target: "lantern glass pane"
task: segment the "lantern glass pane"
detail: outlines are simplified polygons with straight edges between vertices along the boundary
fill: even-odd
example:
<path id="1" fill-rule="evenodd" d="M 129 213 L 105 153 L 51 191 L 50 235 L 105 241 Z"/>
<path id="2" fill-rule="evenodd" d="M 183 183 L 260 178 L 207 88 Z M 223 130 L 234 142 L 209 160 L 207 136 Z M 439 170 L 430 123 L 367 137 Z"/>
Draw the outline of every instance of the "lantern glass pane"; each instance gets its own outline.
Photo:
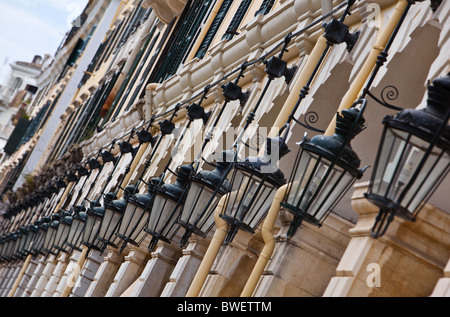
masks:
<path id="1" fill-rule="evenodd" d="M 200 234 L 205 235 L 214 224 L 214 216 L 213 214 L 219 200 L 222 195 L 218 193 L 214 195 L 215 191 L 203 184 L 193 181 L 192 182 L 186 198 L 180 220 L 180 222 L 189 226 L 195 226 Z"/>
<path id="2" fill-rule="evenodd" d="M 19 251 L 17 252 L 23 252 L 24 247 L 25 245 L 26 239 L 29 233 L 22 233 L 22 234 L 19 239 L 20 239 L 20 243 L 17 250 Z"/>
<path id="3" fill-rule="evenodd" d="M 22 234 L 21 233 L 18 237 L 18 239 L 15 244 L 14 253 L 15 254 L 22 250 L 22 249 L 24 242 L 24 235 Z"/>
<path id="4" fill-rule="evenodd" d="M 315 153 L 300 149 L 298 165 L 291 179 L 289 191 L 286 201 L 286 203 L 314 218 L 306 218 L 321 224 L 330 210 L 336 205 L 354 182 L 357 179 L 349 173 L 346 169 L 336 164 L 332 166 L 332 162 L 322 157 Z"/>
<path id="5" fill-rule="evenodd" d="M 42 227 L 40 227 L 38 232 L 36 235 L 36 236 L 33 241 L 33 245 L 32 245 L 31 249 L 33 252 L 37 252 L 42 248 L 46 233 L 47 230 Z"/>
<path id="6" fill-rule="evenodd" d="M 145 231 L 143 234 L 143 230 L 148 220 L 148 211 L 144 210 L 142 206 L 135 204 L 131 201 L 128 201 L 128 203 L 120 225 L 119 231 L 118 232 L 125 237 L 139 244 L 145 237 Z"/>
<path id="7" fill-rule="evenodd" d="M 27 236 L 24 246 L 24 250 L 25 252 L 29 252 L 30 250 L 30 244 L 36 236 L 36 232 L 34 230 L 30 230 Z"/>
<path id="8" fill-rule="evenodd" d="M 109 242 L 117 246 L 117 242 L 119 239 L 115 234 L 118 228 L 119 223 L 123 213 L 117 212 L 113 209 L 106 207 L 103 219 L 100 228 L 98 235 L 99 238 Z"/>
<path id="9" fill-rule="evenodd" d="M 63 237 L 64 229 L 66 226 L 62 221 L 59 225 L 55 235 L 54 246 L 57 247 L 61 246 Z"/>
<path id="10" fill-rule="evenodd" d="M 450 156 L 436 145 L 425 162 L 420 172 L 415 180 L 413 178 L 429 146 L 429 142 L 407 132 L 388 127 L 385 130 L 385 136 L 383 144 L 381 146 L 378 160 L 371 188 L 371 193 L 388 199 L 394 202 L 397 202 L 411 213 L 416 211 L 445 174 L 449 167 L 450 161 Z"/>
<path id="11" fill-rule="evenodd" d="M 19 248 L 21 240 L 21 236 L 18 236 L 18 237 L 14 244 L 13 248 L 12 255 L 16 256 L 17 254 L 17 252 Z"/>
<path id="12" fill-rule="evenodd" d="M 82 241 L 87 244 L 90 245 L 95 243 L 95 239 L 96 233 L 97 233 L 100 226 L 101 221 L 102 220 L 97 217 L 93 215 L 88 215 L 87 219 L 86 220 L 86 224 L 85 229 L 83 233 L 83 237 Z"/>
<path id="13" fill-rule="evenodd" d="M 79 239 L 82 233 L 84 228 L 85 222 L 79 218 L 75 217 L 70 228 L 67 240 L 67 244 L 68 244 L 72 247 L 78 247 Z"/>
<path id="14" fill-rule="evenodd" d="M 60 241 L 58 245 L 59 248 L 62 248 L 67 240 L 70 231 L 71 225 L 72 224 L 65 224 L 63 227 L 62 239 Z"/>
<path id="15" fill-rule="evenodd" d="M 177 205 L 177 201 L 172 200 L 164 195 L 160 194 L 157 194 L 154 201 L 147 228 L 147 231 L 154 234 L 159 234 L 167 238 L 171 238 L 174 231 L 177 227 L 173 225 L 175 222 L 175 217 L 177 213 L 174 208 L 180 208 Z"/>
<path id="16" fill-rule="evenodd" d="M 258 175 L 239 169 L 235 169 L 232 182 L 233 183 L 232 192 L 227 200 L 226 206 L 224 210 L 225 215 L 238 220 L 244 225 L 243 229 L 247 229 L 249 231 L 253 231 L 265 217 L 270 207 L 276 192 L 277 187 L 271 184 L 269 181 L 265 180 Z"/>
<path id="17" fill-rule="evenodd" d="M 54 240 L 57 228 L 53 227 L 55 226 L 50 225 L 48 228 L 45 238 L 44 243 L 44 247 L 48 252 L 51 248 L 51 246 Z"/>

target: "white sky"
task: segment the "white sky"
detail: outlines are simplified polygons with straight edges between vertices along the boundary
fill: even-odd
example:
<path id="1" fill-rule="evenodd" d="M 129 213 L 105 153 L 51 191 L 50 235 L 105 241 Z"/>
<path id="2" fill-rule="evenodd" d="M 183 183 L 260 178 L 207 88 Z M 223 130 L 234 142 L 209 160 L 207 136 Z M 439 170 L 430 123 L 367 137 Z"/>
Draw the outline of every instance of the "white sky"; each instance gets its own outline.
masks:
<path id="1" fill-rule="evenodd" d="M 10 71 L 9 63 L 20 61 L 31 62 L 35 55 L 43 56 L 47 53 L 53 56 L 64 37 L 65 33 L 71 29 L 71 22 L 78 17 L 88 2 L 88 0 L 0 0 L 0 85 L 3 83 Z"/>

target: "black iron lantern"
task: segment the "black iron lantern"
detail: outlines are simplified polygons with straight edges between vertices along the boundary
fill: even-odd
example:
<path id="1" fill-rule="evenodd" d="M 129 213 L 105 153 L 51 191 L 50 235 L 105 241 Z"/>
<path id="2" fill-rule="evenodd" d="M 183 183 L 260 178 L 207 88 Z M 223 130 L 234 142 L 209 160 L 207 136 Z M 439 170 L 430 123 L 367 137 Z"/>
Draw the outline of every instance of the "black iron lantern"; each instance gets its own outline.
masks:
<path id="1" fill-rule="evenodd" d="M 27 256 L 31 253 L 31 249 L 33 245 L 36 241 L 37 236 L 39 232 L 39 228 L 37 224 L 37 223 L 33 224 L 32 224 L 27 227 L 28 231 L 27 235 L 26 240 L 23 247 L 22 252 L 24 256 Z"/>
<path id="2" fill-rule="evenodd" d="M 25 241 L 24 236 L 25 238 L 26 232 L 22 227 L 17 230 L 13 233 L 17 236 L 17 240 L 14 243 L 14 245 L 12 251 L 12 255 L 14 260 L 17 260 L 22 258 L 23 256 L 21 252 L 20 252 L 22 248 Z"/>
<path id="3" fill-rule="evenodd" d="M 4 236 L 0 236 L 0 263 L 4 263 L 6 260 L 4 255 L 5 251 L 6 243 L 6 237 Z"/>
<path id="4" fill-rule="evenodd" d="M 48 226 L 44 240 L 44 242 L 42 248 L 42 252 L 46 255 L 53 254 L 52 249 L 53 243 L 55 239 L 57 230 L 59 226 L 59 221 L 57 220 L 53 217 L 54 220 L 51 221 Z"/>
<path id="5" fill-rule="evenodd" d="M 331 211 L 357 179 L 361 178 L 365 169 L 359 169 L 360 163 L 359 157 L 351 147 L 350 141 L 365 128 L 362 113 L 367 103 L 364 99 L 363 109 L 359 110 L 355 107 L 342 110 L 341 114 L 337 113 L 335 134 L 329 136 L 319 135 L 309 139 L 305 136 L 299 144 L 299 150 L 295 160 L 284 199 L 281 205 L 294 216 L 287 234 L 290 238 L 296 231 L 303 219 L 315 225 L 320 226 Z"/>
<path id="6" fill-rule="evenodd" d="M 96 201 L 90 203 L 90 205 L 86 212 L 87 217 L 84 230 L 82 236 L 81 243 L 86 246 L 90 249 L 93 249 L 99 251 L 103 248 L 103 242 L 95 238 L 101 225 L 105 210 L 106 209 Z"/>
<path id="7" fill-rule="evenodd" d="M 204 238 L 214 225 L 214 211 L 221 197 L 230 191 L 231 185 L 226 177 L 229 173 L 234 154 L 232 151 L 223 151 L 221 159 L 216 164 L 216 168 L 212 171 L 202 170 L 191 177 L 189 187 L 184 204 L 177 223 L 186 230 L 179 244 L 184 245 L 193 233 Z"/>
<path id="8" fill-rule="evenodd" d="M 29 238 L 30 235 L 30 237 L 32 236 L 29 226 L 24 226 L 19 229 L 20 235 L 17 248 L 17 254 L 21 257 L 23 257 L 27 255 L 26 252 L 26 243 Z"/>
<path id="9" fill-rule="evenodd" d="M 279 159 L 289 152 L 285 140 L 288 132 L 287 128 L 284 138 L 267 138 L 265 153 L 262 157 L 248 157 L 242 162 L 233 162 L 230 181 L 231 185 L 231 192 L 227 194 L 227 198 L 221 212 L 220 217 L 228 223 L 230 227 L 224 243 L 230 243 L 240 228 L 253 234 L 257 227 L 266 216 L 276 192 L 279 187 L 285 184 L 284 174 L 276 166 Z"/>
<path id="10" fill-rule="evenodd" d="M 414 221 L 421 209 L 448 172 L 450 168 L 450 129 L 448 125 L 450 114 L 450 73 L 445 77 L 436 79 L 428 89 L 427 107 L 419 110 L 413 109 L 406 109 L 399 112 L 395 117 L 386 116 L 383 121 L 384 127 L 369 188 L 365 196 L 368 200 L 377 206 L 380 210 L 372 231 L 373 237 L 378 237 L 384 234 L 394 215 L 410 221 Z"/>
<path id="11" fill-rule="evenodd" d="M 119 238 L 123 240 L 122 251 L 129 242 L 133 245 L 140 245 L 147 235 L 144 229 L 148 221 L 154 198 L 155 188 L 160 185 L 162 181 L 160 178 L 152 178 L 148 184 L 147 192 L 143 194 L 137 193 L 128 198 L 127 204 L 121 220 L 118 231 L 116 234 Z"/>
<path id="12" fill-rule="evenodd" d="M 103 242 L 105 247 L 109 245 L 115 248 L 119 247 L 120 238 L 116 234 L 126 206 L 129 197 L 135 190 L 135 186 L 128 186 L 123 190 L 123 199 L 115 199 L 116 197 L 114 193 L 110 193 L 106 194 L 104 202 L 105 204 L 105 210 L 101 226 L 97 235 L 97 239 Z"/>
<path id="13" fill-rule="evenodd" d="M 72 215 L 72 224 L 69 231 L 67 238 L 64 244 L 71 249 L 69 250 L 75 250 L 80 251 L 81 249 L 79 247 L 81 243 L 81 238 L 86 224 L 87 216 L 84 206 L 78 205 L 73 208 L 75 209 Z"/>
<path id="14" fill-rule="evenodd" d="M 33 240 L 33 244 L 30 248 L 30 253 L 35 256 L 39 254 L 42 254 L 42 250 L 44 242 L 48 228 L 50 219 L 48 217 L 44 217 L 44 218 L 37 220 L 36 223 L 38 230 Z"/>
<path id="15" fill-rule="evenodd" d="M 8 252 L 11 238 L 12 234 L 10 233 L 8 233 L 1 237 L 0 241 L 1 245 L 0 262 L 3 263 L 8 262 L 9 260 L 9 256 Z"/>
<path id="16" fill-rule="evenodd" d="M 7 262 L 13 261 L 16 259 L 13 252 L 16 242 L 18 238 L 17 234 L 15 232 L 13 233 L 8 233 L 10 234 L 6 235 L 5 242 L 4 251 L 5 249 L 3 256 L 3 260 Z"/>
<path id="17" fill-rule="evenodd" d="M 186 191 L 186 186 L 188 185 L 188 181 L 194 169 L 192 165 L 180 165 L 176 171 L 176 180 L 174 184 L 164 184 L 156 187 L 155 192 L 154 201 L 152 205 L 147 226 L 144 231 L 152 235 L 152 240 L 149 246 L 149 250 L 153 250 L 156 245 L 157 241 L 162 240 L 170 243 L 177 231 L 179 227 L 176 221 L 179 210 L 184 203 Z"/>
<path id="18" fill-rule="evenodd" d="M 59 222 L 60 222 L 56 233 L 55 239 L 53 243 L 53 248 L 56 249 L 57 253 L 61 252 L 59 251 L 68 252 L 63 247 L 68 237 L 73 220 L 72 216 L 67 212 L 63 211 L 60 217 Z"/>

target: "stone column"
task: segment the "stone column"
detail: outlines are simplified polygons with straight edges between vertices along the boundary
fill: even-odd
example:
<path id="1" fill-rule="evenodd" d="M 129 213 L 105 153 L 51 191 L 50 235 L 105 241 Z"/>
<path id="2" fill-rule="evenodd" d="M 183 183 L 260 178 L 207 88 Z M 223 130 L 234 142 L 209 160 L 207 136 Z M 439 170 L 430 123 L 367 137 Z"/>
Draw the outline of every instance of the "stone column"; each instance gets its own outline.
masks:
<path id="1" fill-rule="evenodd" d="M 46 266 L 46 259 L 44 255 L 38 255 L 36 259 L 31 261 L 36 263 L 35 270 L 31 272 L 29 281 L 25 287 L 23 294 L 22 292 L 22 297 L 30 297 L 35 288 L 37 283 L 41 277 L 42 273 Z"/>
<path id="2" fill-rule="evenodd" d="M 149 237 L 147 237 L 139 247 L 129 245 L 130 250 L 129 254 L 125 257 L 125 261 L 121 265 L 116 275 L 115 275 L 113 283 L 111 284 L 105 297 L 119 297 L 138 279 L 142 272 L 146 264 L 150 257 L 150 254 L 147 249 L 149 242 Z"/>
<path id="3" fill-rule="evenodd" d="M 444 276 L 438 280 L 438 281 L 431 295 L 433 297 L 450 297 L 450 259 L 447 263 L 446 267 L 444 269 Z"/>
<path id="4" fill-rule="evenodd" d="M 257 260 L 257 258 L 263 246 L 259 230 L 253 235 L 240 229 L 231 243 L 222 246 L 198 297 L 236 297 L 240 295 L 251 272 Z"/>
<path id="5" fill-rule="evenodd" d="M 2 270 L 2 278 L 0 281 L 0 297 L 1 297 L 9 281 L 10 275 L 14 267 L 9 264 L 5 264 L 5 265 Z"/>
<path id="6" fill-rule="evenodd" d="M 177 245 L 173 243 L 169 244 L 160 240 L 155 251 L 151 253 L 151 258 L 147 263 L 142 273 L 136 282 L 132 290 L 126 294 L 132 297 L 158 297 L 162 291 L 181 254 L 181 248 Z"/>
<path id="7" fill-rule="evenodd" d="M 337 268 L 335 276 L 330 281 L 323 296 L 348 297 L 357 296 L 361 297 L 376 296 L 382 296 L 386 297 L 401 296 L 422 297 L 431 295 L 439 278 L 443 276 L 443 270 L 450 256 L 450 215 L 439 209 L 427 204 L 419 214 L 416 221 L 412 222 L 396 218 L 392 222 L 385 235 L 376 239 L 372 238 L 370 233 L 379 210 L 367 201 L 363 195 L 367 188 L 367 184 L 356 185 L 352 201 L 352 207 L 360 215 L 355 227 L 349 231 L 351 238 L 350 242 Z"/>
<path id="8" fill-rule="evenodd" d="M 330 279 L 334 274 L 339 261 L 347 246 L 350 239 L 348 231 L 354 224 L 334 214 L 329 216 L 320 228 L 304 221 L 297 230 L 294 236 L 288 239 L 286 234 L 293 216 L 281 209 L 280 218 L 283 224 L 275 237 L 276 242 L 274 252 L 263 273 L 255 289 L 253 296 L 258 297 L 303 297 L 312 296 L 317 297 L 322 295 L 326 288 Z"/>
<path id="9" fill-rule="evenodd" d="M 2 291 L 0 291 L 0 297 L 7 297 L 13 286 L 16 280 L 16 279 L 20 272 L 23 264 L 23 261 L 20 262 L 13 265 L 12 266 L 10 272 L 9 270 L 9 275 L 5 284 Z"/>
<path id="10" fill-rule="evenodd" d="M 100 265 L 95 275 L 93 280 L 89 286 L 86 292 L 85 297 L 103 297 L 107 294 L 108 289 L 114 281 L 114 278 L 124 260 L 125 255 L 129 253 L 129 248 L 127 247 L 120 255 L 118 254 L 119 250 L 111 247 L 107 247 L 108 252 L 104 260 Z"/>
<path id="11" fill-rule="evenodd" d="M 201 262 L 210 242 L 210 238 L 203 239 L 195 236 L 193 236 L 190 240 L 186 248 L 182 252 L 182 256 L 178 261 L 170 276 L 168 281 L 159 297 L 183 297 L 185 296 Z"/>
<path id="12" fill-rule="evenodd" d="M 65 253 L 61 253 L 58 257 L 56 266 L 53 272 L 51 277 L 49 279 L 44 291 L 41 296 L 42 297 L 52 297 L 55 291 L 68 264 L 68 255 Z"/>
<path id="13" fill-rule="evenodd" d="M 0 291 L 2 288 L 2 286 L 7 276 L 7 271 L 9 270 L 9 266 L 6 265 L 8 264 L 0 264 Z"/>
<path id="14" fill-rule="evenodd" d="M 31 297 L 41 297 L 42 294 L 45 290 L 45 288 L 56 266 L 57 262 L 54 255 L 50 255 L 47 260 L 45 266 L 45 267 L 42 272 L 31 295 Z"/>
<path id="15" fill-rule="evenodd" d="M 79 261 L 81 255 L 81 251 L 75 250 L 74 250 L 71 255 L 69 261 L 69 262 L 62 276 L 54 293 L 53 292 L 53 297 L 60 297 L 64 291 L 64 290 L 68 284 L 69 283 L 74 283 L 77 282 L 73 280 L 72 276 L 76 271 L 77 270 L 81 270 L 81 268 L 78 268 L 78 259 Z"/>
<path id="16" fill-rule="evenodd" d="M 14 297 L 22 297 L 27 296 L 30 294 L 26 295 L 26 290 L 29 283 L 38 265 L 38 261 L 36 259 L 32 258 L 29 263 L 27 269 L 26 269 L 14 295 Z"/>
<path id="17" fill-rule="evenodd" d="M 71 293 L 70 297 L 84 297 L 86 292 L 90 285 L 93 280 L 96 273 L 104 259 L 104 258 L 100 251 L 92 250 L 86 260 L 82 269 L 81 274 L 77 280 Z"/>

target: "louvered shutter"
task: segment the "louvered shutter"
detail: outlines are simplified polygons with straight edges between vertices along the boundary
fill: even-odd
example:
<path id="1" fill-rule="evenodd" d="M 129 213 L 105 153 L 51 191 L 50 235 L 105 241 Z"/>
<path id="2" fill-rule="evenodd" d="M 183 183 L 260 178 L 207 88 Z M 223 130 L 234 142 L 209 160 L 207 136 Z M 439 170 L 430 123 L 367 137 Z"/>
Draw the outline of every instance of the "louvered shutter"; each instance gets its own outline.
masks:
<path id="1" fill-rule="evenodd" d="M 260 15 L 260 14 L 265 15 L 270 12 L 270 11 L 274 4 L 275 0 L 264 0 L 261 5 L 257 12 L 256 11 L 255 16 Z"/>
<path id="2" fill-rule="evenodd" d="M 238 34 L 237 31 L 252 1 L 250 0 L 245 0 L 240 2 L 240 4 L 224 35 L 223 34 L 222 39 L 230 40 L 234 37 L 233 36 Z"/>
<path id="3" fill-rule="evenodd" d="M 184 60 L 188 51 L 198 34 L 200 26 L 206 14 L 209 10 L 212 0 L 205 0 L 201 1 L 193 1 L 188 10 L 183 20 L 168 52 L 164 58 L 161 66 L 157 71 L 153 82 L 162 82 L 174 74 L 175 74 L 178 68 Z"/>
<path id="4" fill-rule="evenodd" d="M 231 6 L 233 0 L 224 0 L 213 21 L 199 48 L 195 56 L 201 59 L 206 53 L 206 52 L 214 38 L 222 22 L 226 15 L 226 14 Z"/>

